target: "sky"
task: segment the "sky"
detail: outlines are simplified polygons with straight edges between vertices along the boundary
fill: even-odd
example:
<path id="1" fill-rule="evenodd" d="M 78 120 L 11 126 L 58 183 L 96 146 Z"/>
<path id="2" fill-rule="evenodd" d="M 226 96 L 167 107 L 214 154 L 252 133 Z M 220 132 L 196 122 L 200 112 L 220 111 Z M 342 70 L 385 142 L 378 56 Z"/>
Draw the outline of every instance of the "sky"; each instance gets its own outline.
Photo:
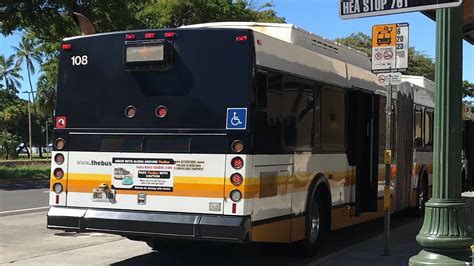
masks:
<path id="1" fill-rule="evenodd" d="M 273 0 L 274 7 L 278 15 L 284 17 L 287 22 L 326 38 L 330 39 L 334 39 L 338 37 L 345 37 L 355 32 L 363 32 L 371 36 L 371 27 L 376 24 L 397 23 L 407 22 L 410 26 L 409 33 L 409 45 L 433 58 L 435 57 L 435 22 L 419 12 L 383 16 L 379 17 L 362 18 L 346 20 L 342 20 L 339 16 L 338 9 L 338 0 Z M 463 40 L 463 80 L 467 80 L 474 83 L 474 46 Z M 9 55 L 13 53 L 12 45 L 17 45 L 21 37 L 21 33 L 17 32 L 7 37 L 0 35 L 0 54 Z M 21 74 L 24 77 L 22 83 L 22 91 L 29 89 L 26 67 L 23 67 Z M 37 73 L 31 78 L 34 85 L 39 75 Z M 27 98 L 27 94 L 22 94 L 21 98 Z"/>

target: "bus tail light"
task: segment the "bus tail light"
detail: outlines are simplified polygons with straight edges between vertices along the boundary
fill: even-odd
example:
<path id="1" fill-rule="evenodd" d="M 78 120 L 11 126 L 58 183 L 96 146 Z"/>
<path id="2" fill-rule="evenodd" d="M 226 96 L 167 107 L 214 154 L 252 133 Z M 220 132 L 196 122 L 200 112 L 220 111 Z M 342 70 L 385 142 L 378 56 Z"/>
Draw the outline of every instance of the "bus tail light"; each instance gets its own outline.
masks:
<path id="1" fill-rule="evenodd" d="M 232 173 L 230 180 L 233 185 L 237 186 L 241 185 L 243 181 L 243 176 L 238 173 L 234 173 L 233 175 Z"/>
<path id="2" fill-rule="evenodd" d="M 68 43 L 65 43 L 61 44 L 61 49 L 64 50 L 68 51 L 72 49 L 72 45 Z"/>
<path id="3" fill-rule="evenodd" d="M 64 155 L 60 153 L 59 153 L 55 155 L 54 160 L 57 163 L 55 164 L 61 165 L 64 161 Z"/>
<path id="4" fill-rule="evenodd" d="M 145 33 L 144 38 L 147 39 L 151 39 L 155 38 L 155 33 Z"/>
<path id="5" fill-rule="evenodd" d="M 64 148 L 65 144 L 65 143 L 64 139 L 60 138 L 59 138 L 55 140 L 55 145 L 56 149 L 61 150 Z"/>
<path id="6" fill-rule="evenodd" d="M 165 32 L 164 35 L 164 37 L 169 38 L 174 38 L 175 37 L 175 33 L 173 32 Z"/>
<path id="7" fill-rule="evenodd" d="M 230 197 L 232 201 L 236 202 L 240 201 L 242 197 L 242 193 L 238 190 L 232 190 L 230 193 Z"/>
<path id="8" fill-rule="evenodd" d="M 248 36 L 244 35 L 240 35 L 242 36 L 236 36 L 236 41 L 238 42 L 242 42 L 247 40 L 248 38 Z"/>
<path id="9" fill-rule="evenodd" d="M 53 175 L 58 179 L 62 178 L 64 174 L 64 172 L 61 168 L 57 168 L 53 171 Z"/>
<path id="10" fill-rule="evenodd" d="M 131 119 L 132 118 L 136 115 L 136 108 L 132 105 L 130 105 L 126 107 L 125 111 L 125 115 L 126 117 Z"/>
<path id="11" fill-rule="evenodd" d="M 244 145 L 242 141 L 240 140 L 235 140 L 234 142 L 233 140 L 231 147 L 233 151 L 238 153 L 242 151 L 244 147 Z"/>
<path id="12" fill-rule="evenodd" d="M 161 105 L 157 107 L 155 111 L 155 115 L 160 118 L 162 118 L 166 116 L 167 114 L 167 108 L 165 106 Z"/>
<path id="13" fill-rule="evenodd" d="M 241 169 L 243 167 L 244 163 L 243 159 L 240 157 L 234 157 L 231 161 L 231 166 L 235 169 Z"/>
<path id="14" fill-rule="evenodd" d="M 233 203 L 232 206 L 232 213 L 236 213 L 236 205 L 237 207 L 236 203 Z"/>
<path id="15" fill-rule="evenodd" d="M 136 37 L 136 35 L 134 34 L 126 34 L 125 37 L 126 40 L 134 40 Z"/>

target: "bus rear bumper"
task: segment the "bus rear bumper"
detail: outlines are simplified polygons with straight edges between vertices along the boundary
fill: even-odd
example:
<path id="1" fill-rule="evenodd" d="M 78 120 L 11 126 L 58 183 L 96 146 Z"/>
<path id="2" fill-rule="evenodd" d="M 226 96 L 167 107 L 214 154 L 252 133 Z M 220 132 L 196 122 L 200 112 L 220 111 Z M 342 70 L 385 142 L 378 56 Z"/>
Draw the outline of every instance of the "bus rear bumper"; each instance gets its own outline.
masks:
<path id="1" fill-rule="evenodd" d="M 57 229 L 69 231 L 86 232 L 102 232 L 134 237 L 151 237 L 174 238 L 238 242 L 247 242 L 249 239 L 250 221 L 250 217 L 246 216 L 232 216 L 199 214 L 177 213 L 153 212 L 101 209 L 62 207 L 50 207 L 47 216 L 47 227 L 50 229 Z"/>

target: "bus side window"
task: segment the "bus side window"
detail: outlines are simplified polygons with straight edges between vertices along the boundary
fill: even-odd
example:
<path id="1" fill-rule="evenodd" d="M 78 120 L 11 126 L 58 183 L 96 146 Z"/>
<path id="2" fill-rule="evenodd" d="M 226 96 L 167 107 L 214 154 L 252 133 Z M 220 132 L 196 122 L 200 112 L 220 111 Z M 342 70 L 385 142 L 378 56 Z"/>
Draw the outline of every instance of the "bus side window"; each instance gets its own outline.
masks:
<path id="1" fill-rule="evenodd" d="M 430 110 L 425 109 L 424 122 L 424 142 L 425 146 L 432 147 L 433 141 L 433 134 L 432 136 L 433 128 L 433 112 Z"/>
<path id="2" fill-rule="evenodd" d="M 257 71 L 255 79 L 256 81 L 256 104 L 257 108 L 266 108 L 267 106 L 267 89 L 268 85 L 267 74 L 266 72 L 258 71 Z"/>
<path id="3" fill-rule="evenodd" d="M 339 151 L 343 151 L 345 146 L 345 95 L 343 91 L 331 89 L 333 86 L 324 86 L 322 97 L 321 124 L 321 142 L 323 150 Z"/>
<path id="4" fill-rule="evenodd" d="M 414 145 L 415 143 L 415 148 L 420 148 L 423 146 L 422 129 L 422 110 L 420 106 L 416 106 L 415 109 L 415 128 L 414 126 L 415 132 L 415 138 Z"/>
<path id="5" fill-rule="evenodd" d="M 282 124 L 281 119 L 282 107 L 281 109 L 282 101 L 281 89 L 282 85 L 282 75 L 277 73 L 271 72 L 266 73 L 262 72 L 256 72 L 261 74 L 255 75 L 257 109 L 255 113 L 255 137 L 254 148 L 257 153 L 277 153 L 281 151 L 282 143 L 281 132 L 282 134 Z"/>
<path id="6" fill-rule="evenodd" d="M 285 81 L 284 81 L 282 102 L 283 130 L 284 146 L 301 148 L 304 147 L 312 147 L 313 137 L 313 127 L 314 119 L 313 115 L 314 111 L 314 83 L 303 79 L 289 76 L 285 76 Z"/>

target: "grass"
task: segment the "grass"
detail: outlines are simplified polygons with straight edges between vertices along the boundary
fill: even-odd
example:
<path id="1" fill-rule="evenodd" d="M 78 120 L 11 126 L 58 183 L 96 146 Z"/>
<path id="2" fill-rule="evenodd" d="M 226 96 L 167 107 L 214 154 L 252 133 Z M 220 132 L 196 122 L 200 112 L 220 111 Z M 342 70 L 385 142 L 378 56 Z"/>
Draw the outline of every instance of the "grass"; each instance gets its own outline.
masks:
<path id="1" fill-rule="evenodd" d="M 0 166 L 0 182 L 5 181 L 9 181 L 13 180 L 17 181 L 24 180 L 33 180 L 48 179 L 50 176 L 50 165 L 23 165 L 19 166 L 12 167 L 8 166 Z"/>

